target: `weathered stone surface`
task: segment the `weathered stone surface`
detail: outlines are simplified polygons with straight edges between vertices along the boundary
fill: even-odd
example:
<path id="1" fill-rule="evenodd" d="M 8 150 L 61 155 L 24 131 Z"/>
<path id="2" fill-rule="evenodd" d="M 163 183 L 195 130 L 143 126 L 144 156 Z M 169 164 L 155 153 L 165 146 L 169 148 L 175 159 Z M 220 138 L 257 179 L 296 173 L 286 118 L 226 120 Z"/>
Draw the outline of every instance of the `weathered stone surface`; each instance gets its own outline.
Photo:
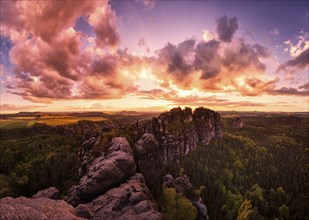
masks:
<path id="1" fill-rule="evenodd" d="M 89 167 L 86 174 L 81 178 L 78 185 L 72 188 L 70 193 L 68 202 L 75 206 L 81 203 L 89 202 L 98 196 L 104 194 L 108 190 L 119 185 L 120 184 L 136 173 L 136 165 L 134 161 L 131 148 L 129 144 L 125 138 L 118 137 L 113 139 L 110 147 L 106 155 L 107 156 L 103 155 L 94 160 Z"/>
<path id="2" fill-rule="evenodd" d="M 160 193 L 160 189 L 161 181 L 164 169 L 164 161 L 162 149 L 156 139 L 154 135 L 150 133 L 145 133 L 140 140 L 136 143 L 137 159 L 137 163 L 139 170 L 145 178 L 147 185 L 155 196 Z"/>
<path id="3" fill-rule="evenodd" d="M 59 190 L 57 188 L 53 187 L 49 187 L 49 188 L 42 190 L 38 191 L 37 193 L 32 196 L 32 198 L 46 198 L 55 199 L 59 199 Z"/>
<path id="4" fill-rule="evenodd" d="M 155 203 L 152 199 L 152 197 L 145 183 L 142 175 L 138 173 L 130 178 L 127 182 L 122 184 L 118 187 L 113 188 L 106 192 L 105 194 L 98 197 L 89 203 L 85 204 L 91 211 L 91 217 L 94 219 L 103 219 L 107 220 L 120 219 L 126 220 L 133 219 L 143 220 L 143 219 L 147 220 L 152 219 L 150 220 L 162 219 L 162 214 L 158 211 Z"/>
<path id="5" fill-rule="evenodd" d="M 54 200 L 46 198 L 30 198 L 20 197 L 16 198 L 8 197 L 0 199 L 0 219 L 3 220 L 12 220 L 12 219 L 16 220 L 20 219 L 21 220 L 25 219 L 42 220 L 51 220 L 49 219 L 57 220 L 61 220 L 65 219 L 70 220 L 81 220 L 86 218 L 81 218 L 76 216 L 75 211 L 73 207 L 62 200 Z"/>
<path id="6" fill-rule="evenodd" d="M 96 137 L 93 137 L 88 140 L 84 142 L 80 148 L 79 153 L 79 160 L 81 164 L 81 165 L 78 171 L 79 175 L 78 174 L 78 179 L 82 178 L 87 172 L 87 169 L 89 164 L 89 160 L 92 153 L 92 150 L 96 143 L 97 143 L 100 141 L 100 137 L 94 138 Z"/>
<path id="7" fill-rule="evenodd" d="M 222 126 L 220 120 L 220 115 L 216 112 L 202 107 L 195 109 L 193 113 L 191 108 L 180 109 L 182 108 L 174 108 L 169 111 L 162 114 L 145 124 L 144 129 L 145 133 L 152 133 L 156 138 L 161 148 L 165 164 L 174 161 L 178 162 L 179 156 L 188 154 L 192 150 L 196 149 L 197 145 L 199 142 L 206 145 L 214 138 L 218 138 L 222 136 Z"/>

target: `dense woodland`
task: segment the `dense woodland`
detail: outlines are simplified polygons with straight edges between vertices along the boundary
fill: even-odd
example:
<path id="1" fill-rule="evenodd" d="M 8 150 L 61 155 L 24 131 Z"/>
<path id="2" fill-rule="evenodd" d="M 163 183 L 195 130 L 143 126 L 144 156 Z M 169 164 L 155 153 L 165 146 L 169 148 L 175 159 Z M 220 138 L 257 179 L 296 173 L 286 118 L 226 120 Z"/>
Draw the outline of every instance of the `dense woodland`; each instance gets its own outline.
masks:
<path id="1" fill-rule="evenodd" d="M 309 175 L 308 170 L 309 154 L 309 127 L 308 118 L 304 118 L 288 116 L 273 116 L 269 117 L 258 116 L 254 117 L 244 117 L 245 123 L 245 128 L 236 129 L 229 126 L 229 119 L 223 119 L 225 130 L 222 140 L 213 141 L 207 146 L 201 146 L 195 151 L 180 159 L 180 163 L 169 167 L 168 171 L 175 175 L 179 172 L 185 172 L 195 186 L 200 186 L 202 198 L 207 205 L 210 219 L 309 219 L 308 209 L 309 205 Z"/>
<path id="2" fill-rule="evenodd" d="M 187 174 L 193 184 L 197 187 L 208 209 L 209 219 L 309 219 L 309 180 L 308 166 L 309 162 L 309 122 L 307 117 L 281 116 L 260 116 L 242 116 L 246 127 L 237 129 L 230 126 L 230 119 L 223 117 L 224 132 L 222 140 L 214 140 L 207 146 L 200 145 L 197 150 L 181 158 L 179 164 L 169 165 L 166 171 L 176 176 L 183 173 Z M 23 129 L 1 130 L 0 159 L 0 198 L 9 195 L 14 197 L 21 196 L 31 196 L 39 190 L 52 186 L 56 186 L 64 196 L 68 188 L 77 181 L 78 155 L 78 150 L 83 140 L 79 134 L 67 135 L 56 132 L 47 133 L 45 129 L 29 128 Z M 167 213 L 167 219 L 185 215 L 190 216 L 197 211 L 183 197 L 171 189 L 167 189 L 162 192 L 162 203 Z M 120 130 L 114 129 L 105 133 L 106 143 L 114 136 L 125 135 L 131 143 L 135 141 L 130 136 L 130 131 L 126 129 Z M 182 207 L 188 207 L 189 213 L 182 213 Z M 34 135 L 32 131 L 36 131 Z"/>

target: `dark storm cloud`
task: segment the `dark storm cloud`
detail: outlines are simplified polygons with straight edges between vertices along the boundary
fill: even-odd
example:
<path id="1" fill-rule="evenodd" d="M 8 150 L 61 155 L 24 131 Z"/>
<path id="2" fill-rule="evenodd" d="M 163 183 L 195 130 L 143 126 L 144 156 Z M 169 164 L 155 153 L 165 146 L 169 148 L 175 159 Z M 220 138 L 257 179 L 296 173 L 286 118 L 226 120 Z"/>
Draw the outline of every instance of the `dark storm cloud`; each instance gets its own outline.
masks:
<path id="1" fill-rule="evenodd" d="M 238 24 L 237 17 L 228 18 L 227 16 L 223 16 L 218 19 L 216 25 L 216 30 L 220 40 L 226 42 L 231 42 L 232 38 L 234 34 L 238 28 Z"/>

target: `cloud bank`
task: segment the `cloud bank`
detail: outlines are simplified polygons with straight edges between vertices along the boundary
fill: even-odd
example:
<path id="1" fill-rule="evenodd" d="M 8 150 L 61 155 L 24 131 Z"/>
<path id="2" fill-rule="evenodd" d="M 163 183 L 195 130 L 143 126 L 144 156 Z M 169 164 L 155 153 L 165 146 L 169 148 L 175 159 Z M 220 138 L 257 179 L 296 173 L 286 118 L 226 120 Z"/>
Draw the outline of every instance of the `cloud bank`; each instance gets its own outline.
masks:
<path id="1" fill-rule="evenodd" d="M 175 103 L 191 102 L 200 103 L 211 99 L 190 95 L 186 97 L 181 97 L 173 90 L 175 86 L 183 90 L 195 88 L 203 92 L 214 92 L 235 93 L 244 96 L 257 96 L 262 94 L 283 95 L 305 95 L 308 87 L 276 89 L 277 78 L 267 76 L 264 60 L 272 56 L 267 48 L 257 43 L 251 44 L 244 39 L 236 36 L 238 28 L 238 17 L 220 17 L 216 22 L 216 35 L 210 39 L 199 41 L 195 39 L 188 39 L 178 44 L 167 43 L 163 48 L 156 51 L 154 55 L 146 57 L 133 55 L 126 49 L 119 49 L 120 40 L 116 14 L 107 1 L 4 1 L 1 8 L 1 36 L 9 38 L 14 43 L 9 53 L 10 61 L 13 65 L 13 76 L 6 76 L 6 87 L 10 93 L 15 94 L 33 102 L 48 103 L 57 100 L 92 99 L 111 99 L 124 97 L 128 94 L 150 99 L 158 99 L 169 100 Z M 308 48 L 294 58 L 279 66 L 277 70 L 285 70 L 289 68 L 303 68 L 308 66 Z M 159 82 L 159 89 L 142 90 L 136 82 L 141 78 L 141 72 L 146 68 L 150 68 L 152 77 Z M 81 16 L 86 17 L 88 23 L 93 29 L 95 36 L 90 36 L 74 29 L 75 23 Z M 140 1 L 147 9 L 155 6 L 156 1 Z M 228 105 L 232 103 L 213 98 L 212 101 Z M 250 106 L 254 103 L 242 103 Z M 139 42 L 143 47 L 145 42 Z"/>

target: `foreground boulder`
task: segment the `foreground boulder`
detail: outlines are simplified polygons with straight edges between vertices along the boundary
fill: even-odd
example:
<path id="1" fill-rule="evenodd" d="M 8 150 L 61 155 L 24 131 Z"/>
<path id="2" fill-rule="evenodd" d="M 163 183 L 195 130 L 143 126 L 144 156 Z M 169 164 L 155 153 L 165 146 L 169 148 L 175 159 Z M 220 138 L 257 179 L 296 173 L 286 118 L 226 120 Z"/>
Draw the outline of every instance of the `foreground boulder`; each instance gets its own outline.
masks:
<path id="1" fill-rule="evenodd" d="M 57 188 L 53 187 L 49 187 L 49 188 L 42 190 L 38 191 L 37 193 L 32 196 L 32 198 L 46 198 L 55 199 L 59 199 L 60 196 L 59 191 Z"/>
<path id="2" fill-rule="evenodd" d="M 152 220 L 162 219 L 163 215 L 158 211 L 156 203 L 152 199 L 152 197 L 145 183 L 142 175 L 138 173 L 130 178 L 127 182 L 122 184 L 118 187 L 113 188 L 108 191 L 104 194 L 98 197 L 92 201 L 88 203 L 84 204 L 80 204 L 76 209 L 79 213 L 83 212 L 84 216 L 92 216 L 89 218 L 98 219 L 103 219 L 107 220 L 120 219 L 126 220 L 130 219 L 147 220 L 151 219 Z"/>
<path id="3" fill-rule="evenodd" d="M 54 200 L 47 198 L 30 198 L 20 197 L 18 198 L 7 197 L 0 199 L 0 220 L 23 219 L 27 219 L 50 220 L 50 219 L 57 220 L 64 220 L 62 219 L 71 220 L 81 220 L 86 218 L 77 217 L 75 211 L 73 207 L 62 200 Z"/>
<path id="4" fill-rule="evenodd" d="M 71 189 L 70 195 L 68 202 L 74 206 L 76 206 L 81 203 L 89 202 L 95 198 L 103 194 L 110 189 L 119 185 L 124 182 L 130 177 L 136 173 L 136 165 L 134 161 L 133 156 L 132 150 L 129 144 L 125 138 L 118 137 L 113 139 L 111 144 L 106 155 L 103 155 L 94 160 L 88 169 L 86 174 L 81 178 L 79 184 Z"/>

